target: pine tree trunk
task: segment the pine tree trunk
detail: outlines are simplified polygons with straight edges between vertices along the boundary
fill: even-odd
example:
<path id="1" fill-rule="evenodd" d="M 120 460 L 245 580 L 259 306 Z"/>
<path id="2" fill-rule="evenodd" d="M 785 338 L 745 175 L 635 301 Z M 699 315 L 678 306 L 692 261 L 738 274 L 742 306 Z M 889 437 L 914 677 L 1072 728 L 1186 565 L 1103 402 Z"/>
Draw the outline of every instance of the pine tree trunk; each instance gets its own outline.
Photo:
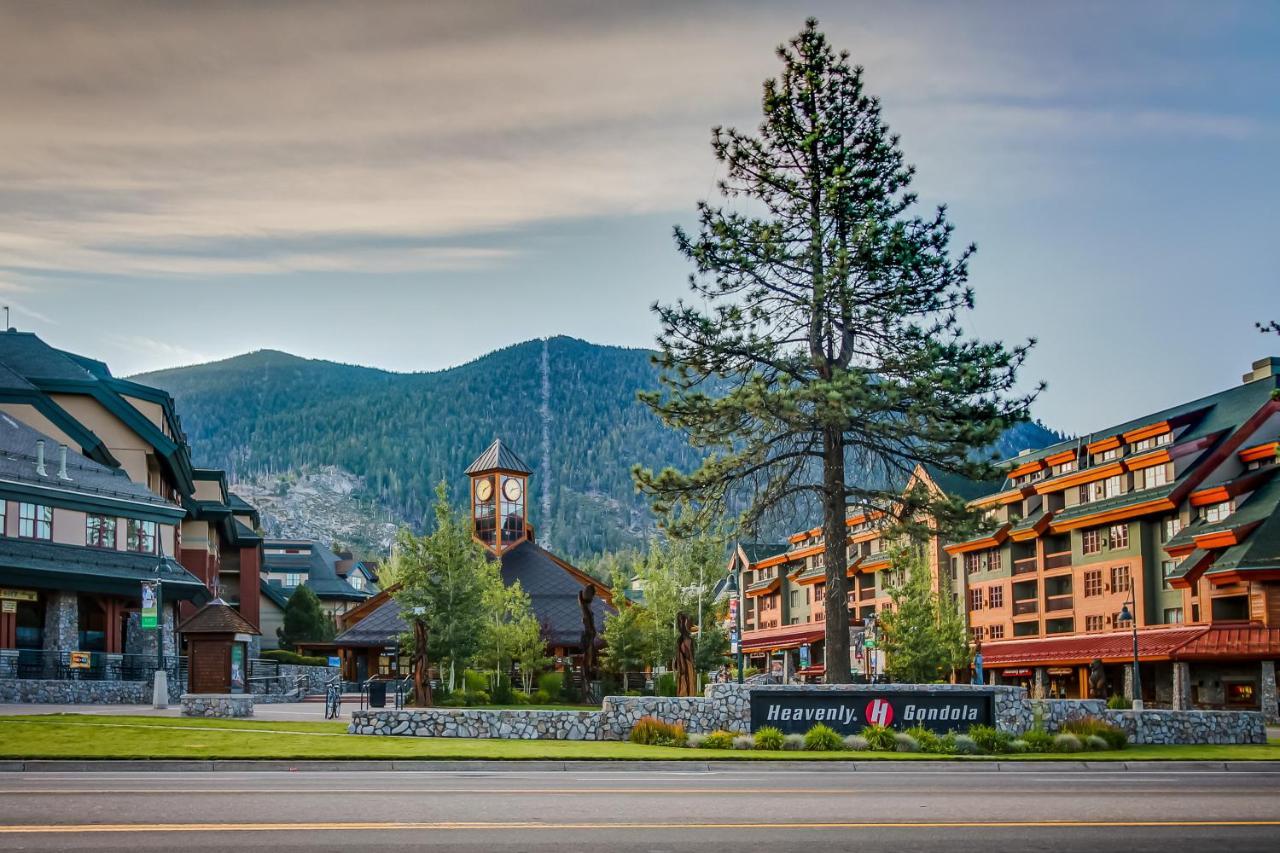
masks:
<path id="1" fill-rule="evenodd" d="M 424 708 L 432 706 L 432 696 L 429 678 L 427 653 L 428 641 L 428 634 L 426 624 L 419 618 L 414 623 L 414 655 L 413 678 L 414 696 L 415 706 Z"/>
<path id="2" fill-rule="evenodd" d="M 845 499 L 843 433 L 838 429 L 827 428 L 824 432 L 824 454 L 823 503 L 825 554 L 824 558 L 825 578 L 825 683 L 841 684 L 852 683 L 849 650 L 849 616 L 847 570 L 847 533 Z"/>

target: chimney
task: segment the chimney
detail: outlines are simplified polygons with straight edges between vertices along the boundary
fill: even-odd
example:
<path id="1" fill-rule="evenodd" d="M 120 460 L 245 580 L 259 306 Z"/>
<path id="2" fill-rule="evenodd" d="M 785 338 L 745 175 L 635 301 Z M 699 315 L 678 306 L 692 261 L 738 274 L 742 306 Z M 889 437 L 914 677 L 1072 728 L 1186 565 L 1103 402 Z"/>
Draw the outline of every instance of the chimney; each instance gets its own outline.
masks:
<path id="1" fill-rule="evenodd" d="M 1272 356 L 1253 362 L 1251 371 L 1243 375 L 1243 383 L 1248 383 L 1280 375 L 1280 357 Z"/>
<path id="2" fill-rule="evenodd" d="M 59 448 L 59 468 L 58 475 L 59 479 L 66 481 L 71 479 L 67 471 L 67 456 L 68 448 L 66 444 L 61 444 Z"/>
<path id="3" fill-rule="evenodd" d="M 47 476 L 45 465 L 45 443 L 43 439 L 38 439 L 36 443 L 36 472 L 37 476 Z"/>

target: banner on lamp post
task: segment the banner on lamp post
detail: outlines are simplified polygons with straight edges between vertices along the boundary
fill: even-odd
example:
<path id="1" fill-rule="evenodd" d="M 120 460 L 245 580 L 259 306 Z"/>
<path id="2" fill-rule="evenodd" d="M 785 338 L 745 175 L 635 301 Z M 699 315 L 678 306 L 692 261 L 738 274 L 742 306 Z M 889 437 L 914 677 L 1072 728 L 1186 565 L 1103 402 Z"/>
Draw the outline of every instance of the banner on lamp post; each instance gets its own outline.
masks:
<path id="1" fill-rule="evenodd" d="M 157 630 L 159 621 L 159 605 L 160 585 L 159 581 L 143 581 L 141 594 L 140 627 L 144 630 Z"/>

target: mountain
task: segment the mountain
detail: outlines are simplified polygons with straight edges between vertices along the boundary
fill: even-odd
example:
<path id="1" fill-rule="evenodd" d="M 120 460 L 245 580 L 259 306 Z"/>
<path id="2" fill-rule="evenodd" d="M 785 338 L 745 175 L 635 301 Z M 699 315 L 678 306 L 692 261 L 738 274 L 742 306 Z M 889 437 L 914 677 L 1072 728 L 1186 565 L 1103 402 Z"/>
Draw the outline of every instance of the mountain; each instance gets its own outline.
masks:
<path id="1" fill-rule="evenodd" d="M 435 372 L 397 373 L 263 350 L 216 362 L 143 374 L 133 379 L 169 391 L 175 399 L 198 464 L 225 468 L 233 481 L 251 481 L 254 493 L 283 494 L 301 473 L 335 469 L 355 475 L 360 486 L 345 488 L 381 522 L 389 516 L 420 526 L 430 511 L 435 484 L 448 479 L 454 501 L 467 494 L 464 468 L 498 436 L 536 471 L 530 482 L 530 514 L 539 539 L 572 559 L 640 544 L 653 526 L 646 501 L 635 493 L 629 474 L 631 465 L 692 467 L 697 456 L 636 399 L 636 391 L 657 387 L 649 351 L 597 345 L 563 336 L 513 345 L 457 367 Z M 1009 456 L 1024 448 L 1045 446 L 1059 437 L 1038 424 L 1023 424 L 1006 435 L 998 450 Z M 289 523 L 276 519 L 281 535 L 297 535 Z M 348 542 L 377 549 L 381 542 Z M 347 542 L 337 529 L 331 538 Z M 318 535 L 314 522 L 307 535 Z"/>

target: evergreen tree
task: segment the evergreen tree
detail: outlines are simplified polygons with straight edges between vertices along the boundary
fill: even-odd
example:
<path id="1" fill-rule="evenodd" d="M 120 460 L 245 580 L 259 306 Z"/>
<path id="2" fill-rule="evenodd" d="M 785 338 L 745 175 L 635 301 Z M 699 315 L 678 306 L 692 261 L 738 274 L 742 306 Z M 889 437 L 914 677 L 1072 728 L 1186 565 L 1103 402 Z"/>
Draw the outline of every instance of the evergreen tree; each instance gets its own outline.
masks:
<path id="1" fill-rule="evenodd" d="M 305 585 L 300 585 L 294 591 L 285 605 L 283 617 L 283 626 L 277 629 L 277 637 L 281 646 L 295 648 L 299 642 L 325 642 L 333 639 L 335 632 L 334 624 L 329 615 L 325 613 L 318 598 L 312 589 Z"/>
<path id="2" fill-rule="evenodd" d="M 394 573 L 401 585 L 394 595 L 413 630 L 402 642 L 414 655 L 415 702 L 423 707 L 431 703 L 428 672 L 431 660 L 440 661 L 442 673 L 446 664 L 451 674 L 460 673 L 480 648 L 486 625 L 486 604 L 495 600 L 497 587 L 502 585 L 497 562 L 489 559 L 485 550 L 472 536 L 469 521 L 458 514 L 448 503 L 447 484 L 441 482 L 436 489 L 436 528 L 430 535 L 420 537 L 403 528 L 398 535 Z"/>
<path id="3" fill-rule="evenodd" d="M 893 680 L 911 683 L 930 683 L 940 681 L 968 662 L 968 650 L 963 624 L 952 616 L 957 612 L 949 600 L 944 602 L 933 590 L 930 572 L 922 553 L 916 546 L 895 549 L 892 555 L 893 573 L 898 583 L 888 591 L 893 605 L 878 616 L 883 646 L 886 653 L 888 673 Z"/>
<path id="4" fill-rule="evenodd" d="M 670 425 L 684 432 L 705 460 L 693 471 L 633 469 L 638 485 L 672 529 L 696 527 L 732 510 L 749 531 L 771 517 L 821 508 L 826 549 L 825 638 L 827 681 L 849 682 L 846 516 L 850 506 L 914 519 L 924 510 L 944 526 L 968 515 L 962 503 L 918 490 L 904 502 L 898 490 L 918 462 L 977 480 L 991 476 L 990 460 L 975 451 L 993 444 L 1010 425 L 1026 420 L 1032 396 L 1012 392 L 1030 344 L 1012 348 L 965 338 L 958 317 L 974 303 L 967 281 L 972 245 L 954 254 L 945 209 L 924 217 L 914 214 L 913 173 L 880 114 L 879 101 L 864 91 L 861 70 L 833 52 L 812 18 L 800 34 L 778 50 L 783 74 L 765 83 L 759 135 L 715 128 L 711 146 L 726 175 L 719 188 L 729 207 L 700 202 L 698 234 L 675 229 L 677 247 L 697 268 L 689 281 L 695 300 L 654 307 L 661 324 L 657 362 L 664 388 L 641 398 Z"/>

